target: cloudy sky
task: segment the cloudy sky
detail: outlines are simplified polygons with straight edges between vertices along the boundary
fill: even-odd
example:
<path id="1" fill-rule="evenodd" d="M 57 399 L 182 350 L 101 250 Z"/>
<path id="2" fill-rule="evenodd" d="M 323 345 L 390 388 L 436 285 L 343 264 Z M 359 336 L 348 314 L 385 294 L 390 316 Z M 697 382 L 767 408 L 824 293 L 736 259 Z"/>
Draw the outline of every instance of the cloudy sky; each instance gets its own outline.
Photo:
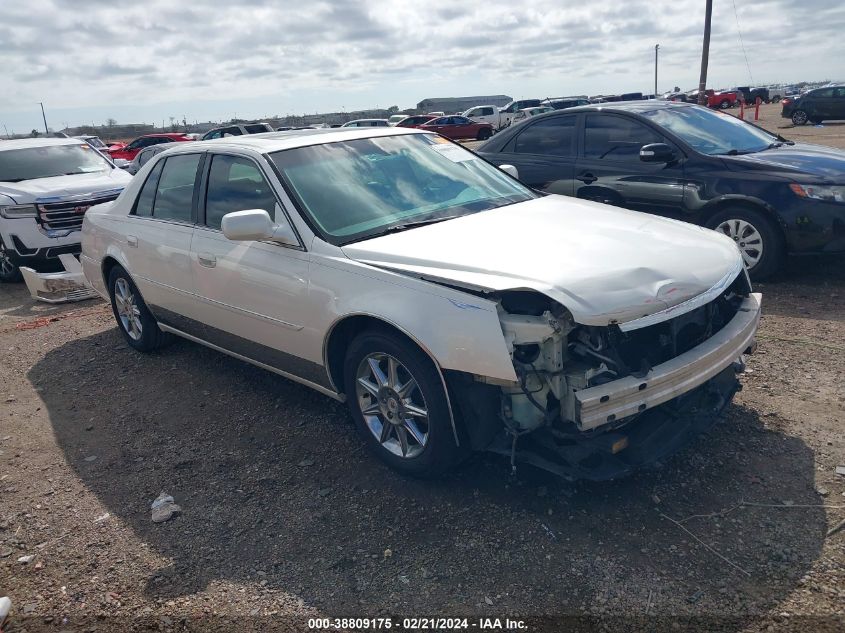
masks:
<path id="1" fill-rule="evenodd" d="M 103 122 L 111 116 L 121 122 L 156 122 L 172 117 L 203 121 L 395 105 L 407 109 L 425 97 L 504 93 L 518 98 L 652 90 L 654 43 L 660 43 L 660 91 L 697 86 L 705 0 L 426 0 L 419 2 L 361 0 L 293 1 L 289 0 L 152 0 L 121 2 L 110 0 L 1 0 L 0 13 L 0 125 L 19 132 L 42 126 L 38 102 L 44 101 L 50 127 Z M 742 52 L 733 0 L 714 0 L 709 84 L 715 87 L 822 79 L 845 80 L 845 1 L 835 0 L 735 0 L 748 63 Z"/>

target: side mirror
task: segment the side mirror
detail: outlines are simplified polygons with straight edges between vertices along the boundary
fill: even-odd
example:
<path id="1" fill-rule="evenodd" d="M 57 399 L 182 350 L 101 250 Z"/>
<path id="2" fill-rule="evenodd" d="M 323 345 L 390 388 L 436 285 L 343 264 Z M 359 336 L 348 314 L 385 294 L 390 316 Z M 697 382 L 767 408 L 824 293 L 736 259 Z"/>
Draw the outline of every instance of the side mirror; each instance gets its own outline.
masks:
<path id="1" fill-rule="evenodd" d="M 672 162 L 676 157 L 674 150 L 668 145 L 664 143 L 655 143 L 644 145 L 640 150 L 640 160 L 644 162 L 665 163 Z"/>
<path id="2" fill-rule="evenodd" d="M 500 170 L 506 173 L 515 179 L 519 179 L 518 171 L 516 167 L 512 165 L 504 164 L 499 166 Z"/>
<path id="3" fill-rule="evenodd" d="M 260 209 L 252 209 L 232 212 L 223 216 L 221 224 L 222 231 L 226 238 L 233 241 L 254 241 L 267 240 L 290 245 L 298 245 L 298 241 L 292 229 L 287 223 L 277 224 L 273 222 L 266 210 Z"/>

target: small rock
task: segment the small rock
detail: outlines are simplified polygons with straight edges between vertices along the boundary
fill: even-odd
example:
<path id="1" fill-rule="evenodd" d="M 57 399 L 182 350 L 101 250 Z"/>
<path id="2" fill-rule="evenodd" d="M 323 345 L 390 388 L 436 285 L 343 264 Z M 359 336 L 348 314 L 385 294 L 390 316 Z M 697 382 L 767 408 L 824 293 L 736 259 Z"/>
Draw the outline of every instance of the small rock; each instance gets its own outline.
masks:
<path id="1" fill-rule="evenodd" d="M 704 594 L 703 590 L 699 589 L 687 598 L 687 602 L 694 604 L 698 602 Z"/>
<path id="2" fill-rule="evenodd" d="M 16 402 L 16 397 L 14 396 L 10 396 L 6 398 L 5 402 L 8 403 L 12 403 Z"/>
<path id="3" fill-rule="evenodd" d="M 326 488 L 322 488 L 318 490 L 318 496 L 320 497 L 324 497 L 330 494 L 331 492 L 331 488 L 327 487 Z"/>
<path id="4" fill-rule="evenodd" d="M 837 466 L 835 469 L 835 473 L 838 475 L 844 475 L 845 477 L 845 466 Z"/>
<path id="5" fill-rule="evenodd" d="M 316 462 L 311 458 L 306 458 L 302 460 L 297 464 L 300 467 L 308 467 L 312 466 Z"/>
<path id="6" fill-rule="evenodd" d="M 27 564 L 34 560 L 35 556 L 36 555 L 25 555 L 25 556 L 18 557 L 17 562 L 23 564 Z"/>
<path id="7" fill-rule="evenodd" d="M 383 557 L 386 559 L 392 557 L 393 553 L 391 549 L 389 548 L 388 548 L 384 550 Z"/>
<path id="8" fill-rule="evenodd" d="M 181 507 L 175 503 L 174 498 L 163 491 L 151 505 L 152 514 L 151 518 L 153 523 L 162 523 L 181 513 Z"/>
<path id="9" fill-rule="evenodd" d="M 487 605 L 491 606 L 494 604 L 492 599 L 486 596 L 485 596 L 484 600 Z"/>
<path id="10" fill-rule="evenodd" d="M 410 581 L 408 577 L 404 575 L 399 575 L 398 577 L 401 582 L 406 585 L 410 583 Z"/>
<path id="11" fill-rule="evenodd" d="M 13 553 L 11 549 L 6 549 L 1 551 L 0 552 L 0 558 L 5 558 L 9 557 Z"/>
<path id="12" fill-rule="evenodd" d="M 94 425 L 87 425 L 85 428 L 86 431 L 92 431 L 94 429 Z"/>
<path id="13" fill-rule="evenodd" d="M 25 605 L 24 605 L 22 610 L 24 614 L 28 614 L 33 613 L 36 609 L 36 605 L 34 604 L 27 604 Z"/>
<path id="14" fill-rule="evenodd" d="M 657 494 L 653 494 L 652 496 L 652 500 L 654 504 L 658 505 L 661 503 L 661 499 L 660 498 Z"/>
<path id="15" fill-rule="evenodd" d="M 97 460 L 97 456 L 91 455 L 93 456 L 88 456 L 84 458 L 84 461 L 87 462 L 95 462 L 93 461 Z"/>
<path id="16" fill-rule="evenodd" d="M 819 487 L 815 489 L 817 493 L 818 494 L 823 497 L 825 497 L 829 496 L 830 492 L 827 488 Z"/>

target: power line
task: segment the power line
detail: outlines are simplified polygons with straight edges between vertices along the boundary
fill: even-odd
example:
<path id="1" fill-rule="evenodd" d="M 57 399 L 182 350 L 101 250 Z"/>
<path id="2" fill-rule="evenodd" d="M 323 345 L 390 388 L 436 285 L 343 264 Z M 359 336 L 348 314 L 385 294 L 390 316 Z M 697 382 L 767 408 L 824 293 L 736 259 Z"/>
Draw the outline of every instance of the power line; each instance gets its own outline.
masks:
<path id="1" fill-rule="evenodd" d="M 745 58 L 746 65 L 749 75 L 750 80 L 752 85 L 754 85 L 754 80 L 750 68 L 750 66 L 747 55 L 743 40 L 742 34 L 739 22 L 737 10 L 735 0 L 732 0 L 733 7 L 736 21 L 739 38 L 743 54 Z"/>

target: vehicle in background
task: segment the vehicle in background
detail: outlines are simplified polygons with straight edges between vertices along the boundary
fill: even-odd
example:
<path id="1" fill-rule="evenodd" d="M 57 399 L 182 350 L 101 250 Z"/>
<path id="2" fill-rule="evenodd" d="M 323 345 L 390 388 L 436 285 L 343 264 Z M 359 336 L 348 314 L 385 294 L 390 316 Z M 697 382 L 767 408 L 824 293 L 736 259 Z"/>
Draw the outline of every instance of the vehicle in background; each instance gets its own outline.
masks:
<path id="1" fill-rule="evenodd" d="M 742 86 L 734 89 L 744 101 L 748 105 L 754 105 L 759 97 L 761 103 L 768 103 L 770 100 L 770 94 L 768 88 L 762 87 L 754 87 Z"/>
<path id="2" fill-rule="evenodd" d="M 841 86 L 818 88 L 797 97 L 791 97 L 783 99 L 781 116 L 790 119 L 794 125 L 804 125 L 808 122 L 818 124 L 826 120 L 845 120 L 845 85 Z"/>
<path id="3" fill-rule="evenodd" d="M 511 122 L 511 126 L 531 117 L 554 111 L 554 108 L 544 105 L 533 107 L 525 108 L 517 112 Z"/>
<path id="4" fill-rule="evenodd" d="M 39 272 L 62 269 L 57 256 L 63 254 L 80 254 L 80 230 L 85 212 L 92 206 L 115 199 L 131 179 L 130 175 L 115 166 L 86 141 L 73 138 L 40 138 L 3 141 L 0 145 L 0 283 L 20 280 L 20 267 L 27 266 Z"/>
<path id="5" fill-rule="evenodd" d="M 357 119 L 344 123 L 341 127 L 345 128 L 354 127 L 389 127 L 387 119 Z"/>
<path id="6" fill-rule="evenodd" d="M 461 116 L 468 118 L 479 123 L 487 123 L 498 129 L 501 125 L 501 115 L 498 107 L 491 105 L 482 105 L 473 107 L 463 112 Z"/>
<path id="7" fill-rule="evenodd" d="M 567 109 L 567 108 L 580 106 L 589 104 L 589 100 L 582 97 L 560 97 L 556 98 L 549 98 L 541 102 L 540 106 L 547 106 L 555 110 Z"/>
<path id="8" fill-rule="evenodd" d="M 754 346 L 761 296 L 752 292 L 737 249 L 729 238 L 690 225 L 578 200 L 538 194 L 459 145 L 420 131 L 389 127 L 235 139 L 172 147 L 145 166 L 117 202 L 93 208 L 84 221 L 82 268 L 92 287 L 111 304 L 117 327 L 129 348 L 151 353 L 175 334 L 255 364 L 344 402 L 364 442 L 378 458 L 405 475 L 436 476 L 453 468 L 472 450 L 492 450 L 514 461 L 534 463 L 566 477 L 607 481 L 666 458 L 712 426 L 739 388 L 737 377 Z M 239 377 L 230 375 L 224 396 L 239 393 Z M 157 358 L 145 371 L 165 365 Z"/>
<path id="9" fill-rule="evenodd" d="M 405 118 L 396 125 L 396 127 L 407 128 L 416 128 L 438 117 L 427 114 L 425 115 L 413 115 Z"/>
<path id="10" fill-rule="evenodd" d="M 142 136 L 123 146 L 110 146 L 108 151 L 112 159 L 124 159 L 130 161 L 144 148 L 153 145 L 174 142 L 188 142 L 194 140 L 183 133 L 156 133 Z"/>
<path id="11" fill-rule="evenodd" d="M 276 131 L 269 123 L 261 122 L 256 123 L 236 124 L 215 128 L 205 133 L 201 138 L 202 141 L 216 139 L 233 136 L 238 136 Z"/>
<path id="12" fill-rule="evenodd" d="M 110 158 L 108 147 L 98 136 L 92 135 L 81 135 L 72 137 L 74 138 L 82 140 L 88 143 L 93 148 L 106 157 Z"/>
<path id="13" fill-rule="evenodd" d="M 513 100 L 503 107 L 499 109 L 500 116 L 499 119 L 499 124 L 495 129 L 501 129 L 508 127 L 518 111 L 525 108 L 532 107 L 536 107 L 541 105 L 541 99 L 522 99 L 520 100 Z"/>
<path id="14" fill-rule="evenodd" d="M 716 91 L 712 89 L 705 90 L 706 98 L 706 105 L 711 108 L 718 109 L 727 109 L 739 105 L 740 94 L 736 91 Z M 687 102 L 694 104 L 698 104 L 698 89 L 687 93 Z"/>
<path id="15" fill-rule="evenodd" d="M 688 102 L 688 93 L 680 91 L 670 91 L 661 95 L 660 99 L 668 101 L 683 102 Z"/>
<path id="16" fill-rule="evenodd" d="M 514 166 L 524 184 L 545 192 L 563 194 L 685 220 L 722 232 L 735 240 L 752 278 L 763 279 L 779 269 L 787 252 L 845 252 L 845 151 L 812 145 L 797 144 L 734 117 L 710 111 L 700 106 L 660 101 L 583 106 L 546 115 L 500 133 L 475 151 L 494 164 Z"/>
<path id="17" fill-rule="evenodd" d="M 403 113 L 399 114 L 395 114 L 391 115 L 388 119 L 388 125 L 393 126 L 397 125 L 401 121 L 408 117 L 409 115 Z"/>
<path id="18" fill-rule="evenodd" d="M 427 114 L 434 117 L 435 116 L 445 116 L 446 113 L 442 111 L 432 111 L 434 112 L 425 113 Z"/>
<path id="19" fill-rule="evenodd" d="M 123 169 L 128 173 L 133 175 L 137 174 L 141 167 L 155 155 L 170 148 L 173 144 L 164 143 L 147 147 L 141 150 L 132 161 L 123 161 L 119 159 L 115 162 L 119 167 Z"/>
<path id="20" fill-rule="evenodd" d="M 478 123 L 460 115 L 451 115 L 453 116 L 438 117 L 418 126 L 418 129 L 435 132 L 453 140 L 471 139 L 480 140 L 484 140 L 488 139 L 492 136 L 494 131 L 493 126 L 487 123 Z"/>

